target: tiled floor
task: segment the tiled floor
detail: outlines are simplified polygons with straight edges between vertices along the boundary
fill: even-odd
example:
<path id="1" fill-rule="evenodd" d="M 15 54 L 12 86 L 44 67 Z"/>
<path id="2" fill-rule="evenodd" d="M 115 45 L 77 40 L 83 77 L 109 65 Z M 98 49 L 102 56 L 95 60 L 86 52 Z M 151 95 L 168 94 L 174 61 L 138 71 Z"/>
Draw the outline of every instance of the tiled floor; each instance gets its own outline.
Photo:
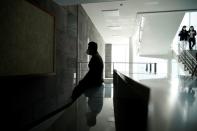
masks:
<path id="1" fill-rule="evenodd" d="M 94 127 L 90 128 L 90 131 L 115 131 L 114 117 L 113 106 L 113 102 L 112 98 L 105 98 L 104 100 L 104 104 L 103 108 L 101 112 L 97 117 L 97 123 Z"/>
<path id="2" fill-rule="evenodd" d="M 137 81 L 148 86 L 151 90 L 151 94 L 149 103 L 148 122 L 148 131 L 197 131 L 197 87 L 197 83 L 196 79 L 192 79 L 189 76 L 179 72 L 174 72 L 178 74 L 168 73 L 168 75 L 163 75 L 166 77 L 161 78 L 161 75 L 152 77 L 149 76 L 145 79 L 146 76 L 141 77 L 142 79 L 138 76 L 133 78 L 137 78 L 136 82 Z M 104 103 L 101 111 L 97 117 L 97 122 L 95 126 L 91 127 L 87 127 L 86 122 L 85 114 L 87 109 L 85 105 L 87 104 L 87 100 L 83 96 L 78 102 L 78 113 L 77 120 L 81 120 L 77 124 L 77 131 L 115 131 L 114 113 L 113 108 L 113 91 L 112 84 L 105 84 L 104 97 Z M 76 124 L 70 123 L 72 122 L 67 122 L 68 126 Z M 64 120 L 62 120 L 62 126 L 64 126 L 65 124 Z M 70 131 L 66 125 L 65 130 Z M 68 110 L 65 114 L 70 112 Z M 51 131 L 57 131 L 56 129 Z M 170 70 L 173 71 L 175 70 Z M 132 122 L 131 125 L 132 127 Z"/>
<path id="3" fill-rule="evenodd" d="M 179 74 L 168 77 L 153 79 L 149 79 L 137 80 L 141 83 L 145 84 L 151 88 L 151 97 L 149 105 L 149 109 L 148 128 L 149 131 L 197 131 L 197 103 L 196 99 L 197 95 L 197 83 L 196 79 L 191 79 L 191 77 L 183 75 L 177 75 Z M 90 131 L 115 131 L 115 128 L 113 118 L 113 99 L 108 97 L 104 99 L 104 105 L 102 111 L 97 118 L 97 125 L 91 128 Z M 110 96 L 110 92 L 106 92 L 106 96 Z M 105 91 L 111 91 L 113 90 L 107 89 Z"/>
<path id="4" fill-rule="evenodd" d="M 105 84 L 104 95 L 104 101 L 102 110 L 97 117 L 97 122 L 95 126 L 91 127 L 89 131 L 115 131 L 114 115 L 113 106 L 113 85 L 111 84 Z"/>
<path id="5" fill-rule="evenodd" d="M 178 78 L 176 79 L 170 80 L 166 79 L 150 80 L 145 80 L 141 82 L 150 87 L 151 87 L 151 99 L 149 105 L 149 121 L 148 119 L 149 127 L 149 131 L 176 131 L 174 130 L 183 131 L 196 131 L 197 129 L 197 103 L 196 98 L 195 89 L 193 89 L 193 92 L 189 93 L 188 91 L 188 87 L 184 87 L 179 83 L 182 79 Z"/>

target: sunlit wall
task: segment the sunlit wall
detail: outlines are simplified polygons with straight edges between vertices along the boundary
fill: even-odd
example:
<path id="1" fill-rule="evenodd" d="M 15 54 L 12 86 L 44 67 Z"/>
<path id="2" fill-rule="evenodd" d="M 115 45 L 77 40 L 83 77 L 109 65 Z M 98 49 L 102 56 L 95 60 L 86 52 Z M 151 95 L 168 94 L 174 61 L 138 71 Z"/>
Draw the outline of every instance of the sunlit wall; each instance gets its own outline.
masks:
<path id="1" fill-rule="evenodd" d="M 139 56 L 139 52 L 141 45 L 141 39 L 143 32 L 144 24 L 146 21 L 147 20 L 143 17 L 141 17 L 140 22 L 139 22 L 135 32 L 132 38 L 133 56 L 133 60 L 132 62 L 134 63 L 132 67 L 133 67 L 132 72 L 133 73 L 132 77 L 138 79 L 145 79 L 160 78 L 167 77 L 167 73 L 168 69 L 167 60 L 158 58 L 145 57 L 141 57 Z M 155 76 L 154 71 L 154 67 L 152 67 L 152 73 L 151 75 L 150 71 L 146 71 L 146 65 L 147 63 L 149 67 L 149 63 L 157 63 L 157 73 Z"/>

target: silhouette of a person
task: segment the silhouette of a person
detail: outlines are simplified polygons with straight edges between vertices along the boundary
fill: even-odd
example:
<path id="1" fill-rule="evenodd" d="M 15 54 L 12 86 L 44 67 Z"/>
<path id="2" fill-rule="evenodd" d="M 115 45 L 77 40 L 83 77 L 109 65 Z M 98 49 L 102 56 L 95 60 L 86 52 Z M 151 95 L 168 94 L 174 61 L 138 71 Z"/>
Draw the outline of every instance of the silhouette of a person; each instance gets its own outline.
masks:
<path id="1" fill-rule="evenodd" d="M 188 31 L 186 30 L 186 26 L 185 25 L 181 28 L 183 29 L 179 32 L 180 40 L 181 42 L 182 40 L 182 42 L 184 50 L 186 46 L 184 46 L 188 43 L 186 43 L 188 39 Z"/>
<path id="2" fill-rule="evenodd" d="M 195 40 L 196 33 L 196 29 L 195 31 L 193 26 L 190 26 L 188 33 L 189 37 L 189 49 L 192 50 L 192 49 L 196 43 L 196 38 Z"/>
<path id="3" fill-rule="evenodd" d="M 187 41 L 188 35 L 188 33 L 186 29 L 186 28 L 185 24 L 182 28 L 183 29 L 179 32 L 180 40 L 181 41 Z"/>
<path id="4" fill-rule="evenodd" d="M 91 89 L 95 89 L 95 91 L 100 88 L 103 88 L 103 61 L 97 50 L 97 43 L 96 43 L 92 41 L 88 43 L 88 48 L 86 52 L 88 55 L 92 56 L 88 65 L 89 69 L 89 70 L 82 80 L 80 80 L 78 85 L 73 90 L 71 98 L 67 101 L 67 105 L 71 105 L 79 96 Z M 85 96 L 91 96 L 91 94 L 90 93 L 86 93 L 89 94 Z M 94 92 L 93 90 L 92 92 Z"/>

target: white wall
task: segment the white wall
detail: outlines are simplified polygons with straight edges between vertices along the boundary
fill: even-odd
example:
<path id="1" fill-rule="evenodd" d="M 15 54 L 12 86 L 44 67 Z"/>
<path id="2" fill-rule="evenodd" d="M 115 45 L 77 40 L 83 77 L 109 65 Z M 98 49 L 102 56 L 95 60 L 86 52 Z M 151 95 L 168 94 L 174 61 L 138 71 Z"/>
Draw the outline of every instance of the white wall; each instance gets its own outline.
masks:
<path id="1" fill-rule="evenodd" d="M 144 55 L 142 56 L 150 55 L 148 56 L 161 55 L 167 55 L 171 49 L 171 44 L 179 26 L 183 18 L 184 14 L 183 12 L 178 12 L 174 13 L 166 13 L 154 14 L 150 14 L 143 17 L 145 17 L 145 21 L 143 30 L 142 39 L 142 43 L 141 43 L 139 55 Z"/>

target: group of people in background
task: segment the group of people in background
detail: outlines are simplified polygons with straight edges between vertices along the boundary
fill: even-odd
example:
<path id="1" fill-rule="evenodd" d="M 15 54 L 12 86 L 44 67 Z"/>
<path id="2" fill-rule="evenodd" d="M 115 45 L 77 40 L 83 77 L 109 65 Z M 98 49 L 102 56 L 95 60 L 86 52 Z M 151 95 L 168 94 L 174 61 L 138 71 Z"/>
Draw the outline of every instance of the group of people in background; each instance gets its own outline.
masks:
<path id="1" fill-rule="evenodd" d="M 188 31 L 186 28 L 187 28 L 185 25 L 181 28 L 183 29 L 179 32 L 180 40 L 181 41 L 183 41 L 186 46 L 187 42 L 189 42 L 189 49 L 192 50 L 196 43 L 196 37 L 195 39 L 196 33 L 196 31 L 193 26 L 190 26 Z"/>

